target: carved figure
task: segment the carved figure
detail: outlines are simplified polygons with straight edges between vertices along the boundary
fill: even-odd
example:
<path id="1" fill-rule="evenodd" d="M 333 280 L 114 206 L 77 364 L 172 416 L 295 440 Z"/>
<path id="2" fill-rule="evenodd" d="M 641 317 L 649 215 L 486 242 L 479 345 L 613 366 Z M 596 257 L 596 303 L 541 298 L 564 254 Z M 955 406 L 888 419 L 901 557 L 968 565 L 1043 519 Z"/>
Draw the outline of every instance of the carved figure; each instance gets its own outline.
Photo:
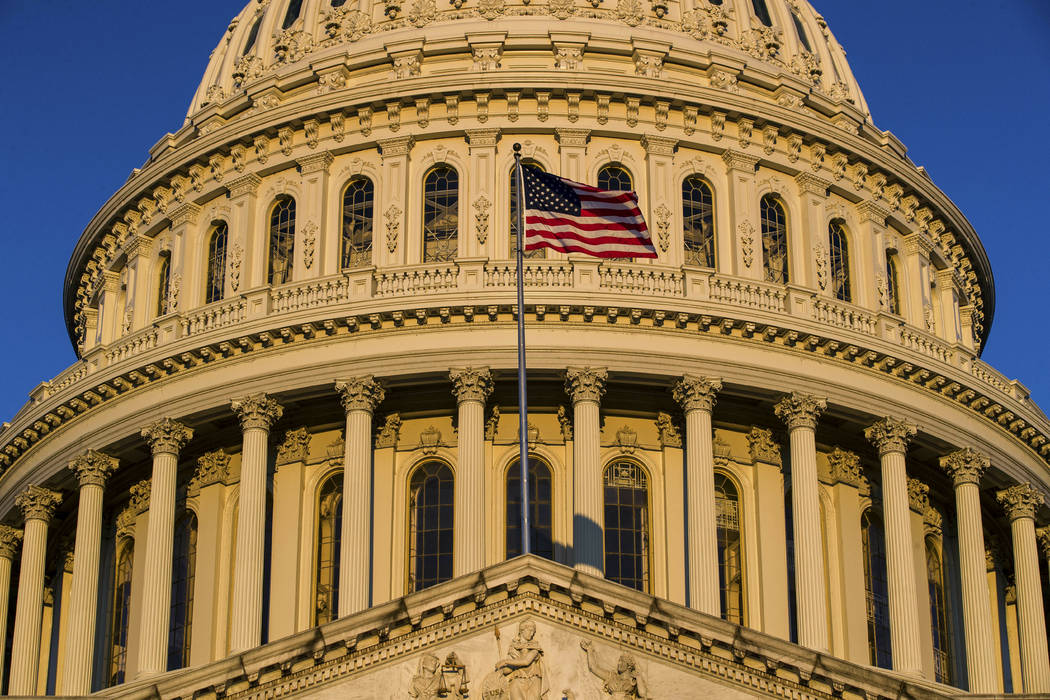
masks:
<path id="1" fill-rule="evenodd" d="M 602 666 L 595 650 L 589 641 L 580 641 L 581 648 L 585 651 L 589 671 L 603 681 L 602 691 L 613 700 L 626 700 L 634 698 L 650 698 L 647 685 L 637 668 L 635 660 L 631 655 L 624 653 L 620 655 L 615 670 Z"/>
<path id="2" fill-rule="evenodd" d="M 435 700 L 440 697 L 440 693 L 442 689 L 442 676 L 439 665 L 439 659 L 435 655 L 428 653 L 421 656 L 417 671 L 411 680 L 408 695 L 419 700 Z"/>
<path id="3" fill-rule="evenodd" d="M 518 627 L 518 633 L 512 641 L 505 657 L 501 656 L 495 667 L 495 671 L 486 676 L 482 685 L 482 697 L 486 700 L 544 700 L 549 691 L 548 678 L 543 660 L 543 651 L 535 640 L 536 629 L 535 623 L 530 620 L 523 620 Z M 497 629 L 496 636 L 498 646 L 499 638 Z"/>

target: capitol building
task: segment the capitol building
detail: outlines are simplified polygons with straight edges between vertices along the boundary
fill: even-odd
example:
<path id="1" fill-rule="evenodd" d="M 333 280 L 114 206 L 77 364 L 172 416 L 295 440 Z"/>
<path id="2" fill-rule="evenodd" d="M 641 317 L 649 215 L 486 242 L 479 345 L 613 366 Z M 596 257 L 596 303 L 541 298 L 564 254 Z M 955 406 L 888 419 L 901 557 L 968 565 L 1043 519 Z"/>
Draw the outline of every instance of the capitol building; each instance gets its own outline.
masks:
<path id="1" fill-rule="evenodd" d="M 64 315 L 77 363 L 39 386 L 0 433 L 0 687 L 8 694 L 216 700 L 258 698 L 545 700 L 759 698 L 871 700 L 1050 693 L 1046 614 L 1050 597 L 1050 422 L 1024 387 L 979 359 L 994 319 L 995 284 L 979 234 L 891 133 L 876 127 L 841 47 L 823 18 L 806 0 L 251 0 L 223 31 L 179 131 L 165 135 L 78 237 L 64 278 Z M 609 260 L 542 250 L 524 254 L 524 308 L 517 307 L 515 143 L 528 165 L 600 188 L 636 191 L 659 257 Z M 523 314 L 527 336 L 528 421 L 519 421 L 516 323 Z M 520 436 L 528 443 L 530 553 L 522 556 Z"/>

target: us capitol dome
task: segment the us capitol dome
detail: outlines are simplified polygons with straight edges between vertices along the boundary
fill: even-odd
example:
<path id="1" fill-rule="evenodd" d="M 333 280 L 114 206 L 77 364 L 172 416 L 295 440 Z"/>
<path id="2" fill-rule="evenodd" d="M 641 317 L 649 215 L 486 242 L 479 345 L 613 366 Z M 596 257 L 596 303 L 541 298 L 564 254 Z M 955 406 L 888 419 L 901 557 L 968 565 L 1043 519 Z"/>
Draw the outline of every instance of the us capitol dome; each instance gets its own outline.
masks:
<path id="1" fill-rule="evenodd" d="M 163 137 L 77 240 L 64 281 L 64 316 L 78 362 L 39 387 L 0 435 L 0 629 L 6 692 L 139 698 L 454 698 L 533 700 L 608 698 L 946 698 L 1007 692 L 1050 693 L 1046 624 L 1050 423 L 1025 389 L 979 359 L 992 323 L 996 292 L 987 255 L 971 224 L 890 133 L 876 127 L 842 50 L 820 13 L 799 0 L 252 0 L 224 30 L 180 130 Z M 648 261 L 529 251 L 524 266 L 530 420 L 518 426 L 513 147 L 518 142 L 526 163 L 576 181 L 637 192 L 659 256 Z M 521 556 L 519 430 L 528 442 L 532 554 Z"/>

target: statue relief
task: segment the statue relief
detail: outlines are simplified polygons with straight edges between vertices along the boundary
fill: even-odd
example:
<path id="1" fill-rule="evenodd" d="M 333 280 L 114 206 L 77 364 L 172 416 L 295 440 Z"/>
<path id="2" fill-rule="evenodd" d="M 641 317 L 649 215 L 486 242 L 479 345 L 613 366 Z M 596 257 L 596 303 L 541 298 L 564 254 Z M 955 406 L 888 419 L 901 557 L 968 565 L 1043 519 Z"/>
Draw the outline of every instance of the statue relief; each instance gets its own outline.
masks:
<path id="1" fill-rule="evenodd" d="M 433 653 L 426 653 L 420 659 L 418 667 L 410 682 L 408 696 L 417 700 L 436 700 L 440 698 L 451 698 L 455 699 L 466 698 L 468 694 L 468 686 L 466 668 L 455 652 L 449 652 L 443 665 Z"/>
<path id="2" fill-rule="evenodd" d="M 583 640 L 580 644 L 586 655 L 588 668 L 590 672 L 599 678 L 603 684 L 602 688 L 604 696 L 617 700 L 627 700 L 635 698 L 650 698 L 647 685 L 637 667 L 634 657 L 626 653 L 622 653 L 619 658 L 615 669 L 602 666 L 596 651 L 589 641 Z"/>
<path id="3" fill-rule="evenodd" d="M 502 652 L 498 628 L 495 632 L 499 659 L 493 672 L 489 673 L 482 682 L 482 697 L 486 700 L 544 700 L 549 692 L 549 679 L 543 659 L 543 651 L 535 640 L 536 628 L 535 623 L 530 620 L 523 620 L 518 627 L 518 633 L 511 642 L 506 657 Z"/>

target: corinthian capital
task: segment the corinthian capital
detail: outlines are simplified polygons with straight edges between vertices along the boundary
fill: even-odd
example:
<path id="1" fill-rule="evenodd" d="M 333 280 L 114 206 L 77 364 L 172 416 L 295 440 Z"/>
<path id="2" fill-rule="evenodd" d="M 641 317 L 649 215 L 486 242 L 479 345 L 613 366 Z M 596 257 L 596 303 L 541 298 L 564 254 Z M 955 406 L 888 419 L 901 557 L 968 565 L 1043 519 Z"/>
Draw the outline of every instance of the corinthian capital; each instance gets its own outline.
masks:
<path id="1" fill-rule="evenodd" d="M 996 493 L 996 498 L 1003 507 L 1011 521 L 1021 518 L 1034 518 L 1036 509 L 1044 503 L 1044 496 L 1028 483 L 1021 483 L 1007 488 Z"/>
<path id="2" fill-rule="evenodd" d="M 599 402 L 604 394 L 608 373 L 605 368 L 582 367 L 569 367 L 566 371 L 565 389 L 574 403 L 584 401 Z"/>
<path id="3" fill-rule="evenodd" d="M 282 417 L 283 409 L 275 400 L 263 394 L 257 394 L 231 400 L 231 409 L 236 413 L 240 421 L 242 430 L 246 430 L 256 428 L 268 431 L 274 423 Z"/>
<path id="4" fill-rule="evenodd" d="M 107 480 L 118 465 L 117 459 L 99 452 L 92 450 L 73 459 L 69 464 L 69 469 L 77 475 L 80 486 L 94 485 L 104 488 Z"/>
<path id="5" fill-rule="evenodd" d="M 866 429 L 864 433 L 865 437 L 876 446 L 880 457 L 886 454 L 895 452 L 906 453 L 908 444 L 913 436 L 917 433 L 917 426 L 906 422 L 886 417 Z"/>
<path id="6" fill-rule="evenodd" d="M 15 498 L 15 504 L 23 513 L 26 520 L 37 519 L 48 521 L 53 517 L 56 508 L 62 501 L 61 494 L 36 485 L 31 485 Z"/>
<path id="7" fill-rule="evenodd" d="M 954 485 L 969 484 L 979 485 L 980 479 L 984 472 L 990 465 L 989 459 L 972 448 L 967 447 L 940 458 L 940 465 L 954 481 Z"/>
<path id="8" fill-rule="evenodd" d="M 379 382 L 375 381 L 372 375 L 353 377 L 336 381 L 335 386 L 340 395 L 340 399 L 344 408 L 345 412 L 358 411 L 366 411 L 370 413 L 384 400 L 385 396 L 384 388 Z"/>
<path id="9" fill-rule="evenodd" d="M 449 376 L 453 384 L 453 393 L 458 402 L 471 401 L 478 401 L 484 403 L 493 390 L 493 381 L 489 368 L 485 367 L 476 368 L 468 367 L 464 368 L 451 368 Z"/>
<path id="10" fill-rule="evenodd" d="M 685 375 L 675 384 L 672 390 L 672 395 L 675 401 L 681 405 L 684 411 L 701 410 L 712 411 L 716 401 L 716 396 L 722 387 L 720 379 L 691 375 Z"/>
<path id="11" fill-rule="evenodd" d="M 11 560 L 22 540 L 23 536 L 22 530 L 5 525 L 0 525 L 0 557 Z"/>
<path id="12" fill-rule="evenodd" d="M 794 392 L 790 396 L 786 396 L 774 406 L 775 415 L 786 423 L 789 429 L 803 428 L 815 429 L 817 420 L 827 407 L 826 399 L 822 399 L 812 395 Z"/>
<path id="13" fill-rule="evenodd" d="M 154 455 L 166 453 L 178 454 L 182 447 L 193 437 L 193 430 L 176 421 L 169 418 L 164 418 L 141 430 L 141 436 L 146 439 Z"/>

